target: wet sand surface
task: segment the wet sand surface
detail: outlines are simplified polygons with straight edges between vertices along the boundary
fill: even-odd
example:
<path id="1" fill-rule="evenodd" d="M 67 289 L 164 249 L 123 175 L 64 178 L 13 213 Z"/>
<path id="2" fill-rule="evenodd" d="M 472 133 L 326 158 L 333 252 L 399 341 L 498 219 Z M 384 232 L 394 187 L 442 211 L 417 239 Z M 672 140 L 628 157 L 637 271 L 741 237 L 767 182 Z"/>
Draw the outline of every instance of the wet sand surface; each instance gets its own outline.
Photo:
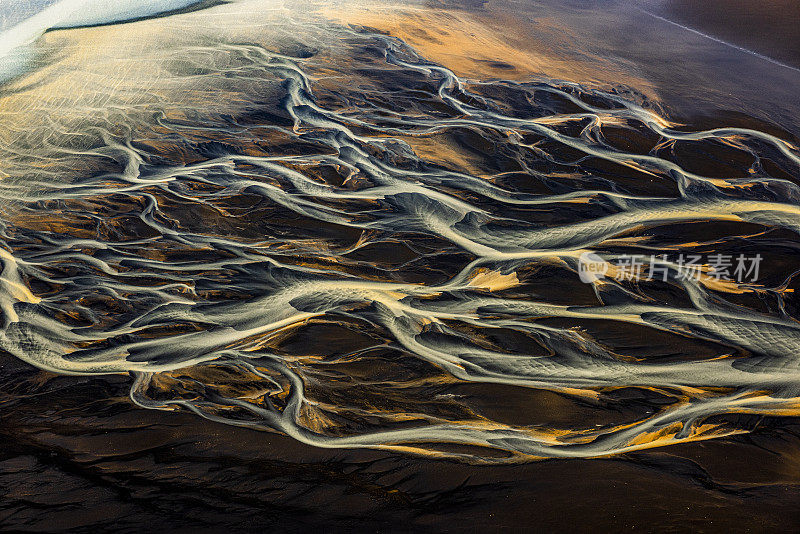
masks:
<path id="1" fill-rule="evenodd" d="M 612 531 L 633 529 L 660 532 L 690 529 L 700 531 L 793 531 L 798 523 L 798 427 L 793 422 L 774 420 L 746 437 L 694 444 L 604 460 L 556 460 L 511 466 L 483 467 L 376 452 L 328 451 L 302 445 L 290 438 L 214 423 L 186 414 L 132 410 L 125 401 L 128 380 L 37 377 L 39 384 L 31 384 L 30 371 L 4 358 L 2 394 L 6 399 L 30 393 L 24 401 L 4 402 L 0 485 L 3 489 L 2 525 L 9 530 L 48 532 L 65 529 L 131 531 L 150 525 L 179 532 L 258 531 L 278 529 L 295 533 L 322 526 L 333 531 L 404 531 L 427 528 L 445 532 L 520 530 Z"/>
<path id="2" fill-rule="evenodd" d="M 39 68 L 0 88 L 1 286 L 0 389 L 0 527 L 12 531 L 139 531 L 144 528 L 199 532 L 284 530 L 377 531 L 437 530 L 698 531 L 795 531 L 800 521 L 799 407 L 800 165 L 796 72 L 674 26 L 622 2 L 271 4 L 256 1 L 229 4 L 136 23 L 48 32 L 38 45 Z M 612 279 L 626 254 L 763 257 L 759 276 L 747 281 L 718 279 L 706 265 L 693 276 L 664 259 L 665 280 Z M 578 274 L 582 252 L 601 254 L 608 278 L 583 283 Z"/>
<path id="3" fill-rule="evenodd" d="M 690 0 L 671 0 L 655 4 L 660 8 L 659 12 L 676 21 L 704 32 L 796 67 L 800 67 L 800 4 L 791 0 L 776 0 L 761 2 L 754 2 L 746 0 L 714 0 L 702 2 L 694 2 Z"/>

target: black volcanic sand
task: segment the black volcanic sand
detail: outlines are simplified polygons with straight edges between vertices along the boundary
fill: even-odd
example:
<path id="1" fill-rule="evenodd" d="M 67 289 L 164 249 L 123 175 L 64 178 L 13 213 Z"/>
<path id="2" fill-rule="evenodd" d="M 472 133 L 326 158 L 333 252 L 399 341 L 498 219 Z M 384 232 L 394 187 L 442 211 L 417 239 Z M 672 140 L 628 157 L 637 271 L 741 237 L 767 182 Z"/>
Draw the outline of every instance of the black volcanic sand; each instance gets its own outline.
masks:
<path id="1" fill-rule="evenodd" d="M 800 3 L 793 0 L 706 0 L 702 1 L 684 0 L 668 0 L 661 3 L 660 11 L 665 17 L 698 30 L 796 67 L 800 67 Z"/>
<path id="2" fill-rule="evenodd" d="M 690 124 L 705 116 L 721 118 L 731 115 L 744 115 L 776 124 L 797 134 L 800 96 L 796 89 L 800 84 L 800 28 L 800 4 L 791 0 L 756 2 L 745 0 L 694 1 L 690 0 L 603 0 L 581 1 L 542 0 L 534 3 L 523 0 L 497 0 L 476 6 L 455 1 L 445 3 L 474 14 L 522 50 L 544 45 L 544 50 L 575 62 L 593 61 L 602 66 L 595 75 L 600 82 L 640 83 L 642 79 L 653 88 L 673 119 Z M 652 16 L 648 12 L 734 45 L 728 46 Z M 734 47 L 750 49 L 787 65 L 783 67 Z"/>
<path id="3" fill-rule="evenodd" d="M 128 377 L 95 378 L 53 377 L 3 356 L 0 383 L 2 448 L 0 452 L 0 523 L 6 531 L 44 532 L 137 531 L 146 526 L 176 532 L 218 532 L 228 529 L 245 532 L 326 530 L 331 531 L 406 531 L 413 528 L 447 532 L 526 530 L 595 532 L 627 530 L 729 532 L 793 531 L 798 523 L 800 425 L 789 420 L 767 420 L 751 435 L 627 455 L 615 459 L 558 461 L 496 467 L 482 467 L 368 451 L 324 450 L 301 445 L 287 437 L 213 423 L 186 413 L 162 413 L 132 408 L 127 400 Z"/>
<path id="4" fill-rule="evenodd" d="M 555 461 L 497 467 L 481 467 L 368 451 L 325 450 L 304 446 L 287 437 L 213 423 L 185 413 L 166 413 L 132 409 L 127 399 L 128 377 L 83 378 L 51 376 L 3 356 L 0 388 L 2 449 L 0 453 L 1 522 L 5 531 L 45 532 L 136 531 L 146 525 L 177 532 L 218 532 L 228 529 L 245 532 L 283 531 L 298 532 L 317 527 L 330 531 L 404 531 L 421 528 L 445 532 L 517 530 L 616 531 L 632 529 L 659 532 L 686 530 L 709 532 L 792 532 L 798 523 L 800 426 L 789 420 L 764 421 L 757 431 L 746 436 L 627 455 L 616 459 Z"/>

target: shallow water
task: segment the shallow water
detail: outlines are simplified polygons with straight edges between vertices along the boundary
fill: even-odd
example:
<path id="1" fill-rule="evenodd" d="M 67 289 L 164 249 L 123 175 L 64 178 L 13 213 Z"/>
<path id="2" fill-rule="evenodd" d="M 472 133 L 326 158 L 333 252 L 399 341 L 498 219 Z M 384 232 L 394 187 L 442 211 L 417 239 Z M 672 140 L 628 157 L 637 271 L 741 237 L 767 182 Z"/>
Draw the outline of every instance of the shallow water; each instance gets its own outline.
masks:
<path id="1" fill-rule="evenodd" d="M 590 80 L 559 80 L 572 63 L 577 74 L 609 56 L 586 50 L 534 54 L 530 49 L 494 62 L 463 53 L 469 61 L 484 61 L 486 70 L 471 75 L 434 43 L 442 37 L 403 22 L 413 44 L 343 8 L 333 21 L 325 11 L 249 2 L 125 25 L 51 32 L 37 43 L 38 69 L 2 88 L 2 284 L 3 414 L 11 443 L 2 476 L 29 481 L 78 476 L 75 495 L 92 494 L 101 510 L 93 525 L 137 524 L 128 514 L 147 505 L 152 518 L 165 512 L 152 502 L 180 479 L 180 508 L 194 510 L 198 485 L 213 487 L 200 501 L 241 507 L 227 518 L 210 512 L 197 520 L 207 526 L 246 521 L 266 501 L 288 516 L 346 501 L 341 490 L 382 501 L 387 523 L 409 515 L 433 524 L 455 510 L 493 509 L 492 492 L 510 485 L 517 500 L 589 472 L 671 495 L 671 500 L 635 517 L 645 522 L 687 499 L 718 524 L 738 524 L 738 498 L 785 507 L 796 482 L 795 421 L 799 404 L 798 248 L 800 155 L 791 101 L 742 113 L 753 98 L 745 82 L 712 127 L 679 112 L 680 93 L 635 67 L 613 83 L 608 72 Z M 760 259 L 758 275 L 734 280 L 715 276 L 708 260 L 713 254 Z M 457 22 L 437 27 L 447 35 L 488 15 L 480 10 L 412 6 L 418 21 L 445 16 Z M 615 278 L 626 258 L 657 256 L 661 280 Z M 16 528 L 38 524 L 21 495 L 11 499 L 5 521 Z M 684 114 L 697 117 L 717 112 L 718 87 L 708 87 Z M 599 259 L 608 276 L 584 282 L 578 274 L 587 253 Z M 342 526 L 376 513 L 361 501 L 348 513 L 324 518 Z M 48 504 L 57 516 L 70 517 L 70 501 Z M 588 13 L 566 5 L 564 21 L 583 20 Z M 529 463 L 544 459 L 600 457 L 608 460 Z M 700 270 L 680 265 L 678 257 L 699 256 Z M 746 472 L 747 457 L 772 475 Z M 449 473 L 437 483 L 420 481 L 441 469 Z M 512 464 L 519 478 L 486 464 Z M 570 489 L 553 489 L 554 510 Z M 601 504 L 587 495 L 586 519 Z M 759 64 L 779 78 L 791 70 Z M 508 512 L 506 527 L 527 516 Z M 491 479 L 462 486 L 463 476 Z M 793 518 L 770 518 L 773 529 Z"/>

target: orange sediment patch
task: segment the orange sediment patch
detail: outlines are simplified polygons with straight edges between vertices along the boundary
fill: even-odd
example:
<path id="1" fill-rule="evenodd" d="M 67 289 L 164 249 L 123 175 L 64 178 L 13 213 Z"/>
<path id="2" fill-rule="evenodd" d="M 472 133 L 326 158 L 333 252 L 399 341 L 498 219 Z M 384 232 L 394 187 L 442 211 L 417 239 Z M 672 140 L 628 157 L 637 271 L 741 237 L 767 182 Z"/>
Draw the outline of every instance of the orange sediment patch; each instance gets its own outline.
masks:
<path id="1" fill-rule="evenodd" d="M 635 80 L 609 63 L 598 70 L 598 62 L 606 63 L 600 58 L 585 60 L 557 52 L 559 48 L 568 49 L 570 30 L 554 19 L 540 17 L 536 22 L 537 34 L 546 38 L 535 36 L 507 10 L 489 10 L 473 12 L 438 7 L 434 9 L 417 6 L 372 3 L 321 8 L 320 13 L 334 22 L 371 28 L 401 39 L 426 58 L 450 69 L 457 75 L 471 79 L 492 78 L 523 80 L 535 75 L 583 83 L 595 81 L 601 84 L 629 83 L 641 89 L 650 87 L 644 80 Z"/>
<path id="2" fill-rule="evenodd" d="M 516 273 L 502 274 L 498 271 L 490 270 L 481 270 L 472 277 L 469 283 L 470 286 L 478 288 L 486 289 L 490 291 L 499 291 L 519 285 L 520 282 Z"/>

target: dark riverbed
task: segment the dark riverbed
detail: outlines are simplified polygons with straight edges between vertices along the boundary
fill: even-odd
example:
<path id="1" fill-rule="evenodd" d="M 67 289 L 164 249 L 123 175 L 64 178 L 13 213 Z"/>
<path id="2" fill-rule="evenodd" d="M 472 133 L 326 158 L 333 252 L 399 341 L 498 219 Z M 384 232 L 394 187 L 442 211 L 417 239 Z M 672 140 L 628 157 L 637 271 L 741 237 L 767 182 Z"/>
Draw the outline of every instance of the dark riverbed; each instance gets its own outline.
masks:
<path id="1" fill-rule="evenodd" d="M 281 4 L 250 1 L 215 5 L 131 23 L 49 31 L 31 45 L 28 72 L 0 87 L 0 318 L 0 527 L 8 531 L 273 530 L 500 530 L 793 531 L 798 528 L 800 354 L 800 211 L 796 27 L 786 23 L 797 11 L 778 1 L 754 10 L 734 1 L 724 22 L 712 3 L 650 2 L 492 2 L 477 4 Z M 603 273 L 586 278 L 590 263 Z"/>

